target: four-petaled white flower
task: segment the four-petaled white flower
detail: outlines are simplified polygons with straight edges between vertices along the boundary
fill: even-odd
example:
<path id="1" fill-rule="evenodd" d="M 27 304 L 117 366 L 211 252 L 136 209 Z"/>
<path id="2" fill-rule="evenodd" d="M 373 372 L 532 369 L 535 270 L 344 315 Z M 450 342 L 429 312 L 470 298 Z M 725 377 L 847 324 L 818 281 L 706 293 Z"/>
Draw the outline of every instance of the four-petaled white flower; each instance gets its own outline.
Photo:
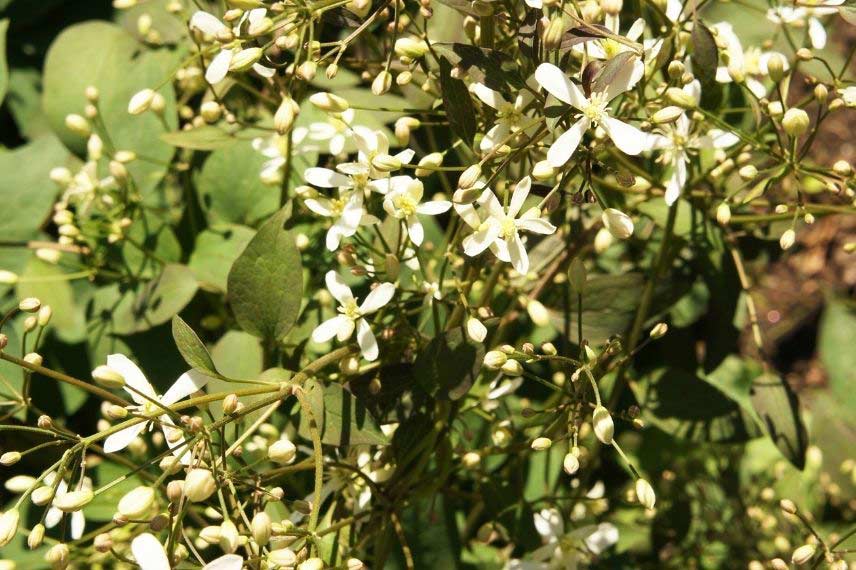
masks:
<path id="1" fill-rule="evenodd" d="M 76 510 L 70 514 L 70 535 L 72 539 L 76 540 L 82 537 L 86 522 L 83 510 Z M 47 511 L 44 522 L 45 528 L 53 528 L 59 523 L 65 513 L 56 506 L 51 506 Z M 60 480 L 57 484 L 55 497 L 63 496 L 68 490 L 68 483 L 64 480 Z M 88 477 L 84 477 L 80 489 L 83 490 L 92 490 L 93 486 L 92 480 Z M 45 484 L 52 485 L 56 482 L 56 472 L 50 472 L 44 479 Z"/>
<path id="2" fill-rule="evenodd" d="M 751 47 L 745 51 L 738 37 L 730 23 L 722 22 L 710 26 L 715 35 L 717 45 L 725 52 L 723 60 L 725 64 L 718 67 L 716 73 L 716 81 L 722 83 L 731 83 L 735 77 L 745 80 L 746 86 L 756 97 L 760 98 L 766 96 L 767 88 L 762 81 L 768 74 L 768 63 L 772 57 L 781 57 L 785 69 L 788 68 L 787 60 L 782 54 L 772 51 L 762 52 L 758 47 Z"/>
<path id="3" fill-rule="evenodd" d="M 153 534 L 144 533 L 135 537 L 131 543 L 131 552 L 136 562 L 142 570 L 172 570 L 165 548 Z M 202 570 L 241 570 L 244 561 L 241 556 L 234 554 L 226 554 L 204 565 Z"/>
<path id="4" fill-rule="evenodd" d="M 352 130 L 355 142 L 358 149 L 357 162 L 368 167 L 370 176 L 375 179 L 387 177 L 387 173 L 379 170 L 374 166 L 373 161 L 376 157 L 389 155 L 390 147 L 389 140 L 382 131 L 376 130 L 361 126 L 354 126 Z M 391 156 L 401 162 L 401 164 L 409 164 L 415 155 L 415 152 L 411 149 L 405 149 Z"/>
<path id="5" fill-rule="evenodd" d="M 176 381 L 162 396 L 158 395 L 141 370 L 125 356 L 120 354 L 114 354 L 107 357 L 107 365 L 122 375 L 125 381 L 124 389 L 129 393 L 136 405 L 129 406 L 129 410 L 140 417 L 150 419 L 132 425 L 108 436 L 104 443 L 104 452 L 111 453 L 120 451 L 129 445 L 149 424 L 150 430 L 155 420 L 160 424 L 168 445 L 184 465 L 190 464 L 190 454 L 186 447 L 183 434 L 163 408 L 173 404 L 202 388 L 211 378 L 195 370 L 191 370 L 181 375 Z"/>
<path id="6" fill-rule="evenodd" d="M 509 102 L 498 92 L 481 83 L 474 83 L 470 89 L 482 102 L 497 111 L 495 125 L 489 129 L 480 142 L 480 148 L 482 152 L 487 152 L 499 145 L 512 134 L 521 131 L 526 118 L 524 111 L 534 98 L 531 92 L 523 90 L 516 96 L 513 102 Z"/>
<path id="7" fill-rule="evenodd" d="M 727 148 L 739 142 L 737 135 L 714 128 L 704 135 L 693 133 L 690 118 L 683 112 L 673 124 L 667 124 L 660 128 L 661 133 L 651 133 L 649 141 L 650 148 L 662 151 L 658 161 L 672 167 L 672 174 L 666 186 L 665 199 L 667 204 L 671 205 L 678 199 L 687 181 L 687 165 L 691 153 L 704 148 Z M 693 81 L 682 89 L 697 101 L 700 97 L 700 85 L 698 81 Z"/>
<path id="8" fill-rule="evenodd" d="M 621 68 L 605 91 L 593 93 L 588 97 L 557 67 L 549 63 L 543 63 L 536 69 L 535 77 L 540 86 L 561 101 L 581 111 L 571 127 L 554 141 L 548 150 L 547 159 L 552 166 L 557 168 L 562 166 L 569 160 L 580 143 L 586 131 L 593 126 L 602 128 L 620 150 L 628 155 L 637 155 L 646 149 L 647 135 L 640 130 L 610 115 L 609 103 L 632 86 L 636 71 L 632 58 Z"/>
<path id="9" fill-rule="evenodd" d="M 845 0 L 818 0 L 814 1 L 810 0 L 797 6 L 779 5 L 767 10 L 767 17 L 772 23 L 804 27 L 807 21 L 809 38 L 814 49 L 823 49 L 827 42 L 827 34 L 823 23 L 820 18 L 837 13 Z"/>
<path id="10" fill-rule="evenodd" d="M 265 184 L 276 185 L 281 184 L 283 173 L 283 168 L 287 161 L 286 159 L 290 151 L 291 156 L 298 156 L 306 152 L 317 150 L 310 144 L 305 144 L 308 133 L 308 129 L 304 127 L 296 127 L 290 132 L 291 139 L 290 143 L 291 147 L 289 152 L 289 135 L 275 134 L 267 138 L 257 137 L 251 143 L 254 150 L 260 153 L 268 159 L 263 164 L 259 177 Z"/>
<path id="11" fill-rule="evenodd" d="M 492 190 L 486 188 L 476 202 L 478 210 L 472 205 L 456 205 L 456 210 L 463 220 L 475 231 L 464 239 L 463 244 L 465 253 L 470 256 L 478 255 L 488 248 L 502 261 L 512 263 L 515 270 L 522 274 L 527 273 L 529 266 L 529 259 L 520 234 L 520 230 L 541 234 L 552 234 L 557 228 L 542 218 L 538 207 L 533 207 L 519 215 L 531 188 L 531 179 L 527 176 L 516 185 L 507 208 L 502 205 Z"/>
<path id="12" fill-rule="evenodd" d="M 189 22 L 189 27 L 211 36 L 215 39 L 240 35 L 242 25 L 247 22 L 250 27 L 259 23 L 266 17 L 266 8 L 257 8 L 248 11 L 242 16 L 235 27 L 231 29 L 216 17 L 209 13 L 201 10 L 194 13 Z M 212 60 L 206 69 L 205 78 L 212 85 L 217 84 L 225 78 L 237 56 L 242 51 L 240 41 L 234 41 L 224 45 L 221 50 Z M 261 76 L 267 78 L 273 77 L 275 70 L 257 63 L 252 64 L 252 69 Z"/>
<path id="13" fill-rule="evenodd" d="M 390 301 L 395 291 L 395 285 L 389 282 L 381 283 L 368 294 L 362 304 L 358 305 L 350 289 L 342 280 L 336 271 L 330 270 L 325 277 L 327 288 L 340 305 L 338 309 L 339 315 L 325 321 L 313 330 L 311 337 L 314 342 L 323 343 L 335 337 L 341 342 L 350 338 L 356 329 L 358 343 L 363 357 L 370 361 L 376 360 L 379 352 L 376 339 L 365 316 L 376 312 Z"/>
<path id="14" fill-rule="evenodd" d="M 610 523 L 601 523 L 597 525 L 586 525 L 566 533 L 561 513 L 557 509 L 551 508 L 542 510 L 534 515 L 534 525 L 545 544 L 533 552 L 528 560 L 511 560 L 507 566 L 507 570 L 548 570 L 559 569 L 574 570 L 587 560 L 586 551 L 595 557 L 617 543 L 619 535 L 617 527 Z"/>
<path id="15" fill-rule="evenodd" d="M 416 246 L 420 246 L 424 238 L 424 229 L 416 214 L 429 215 L 437 215 L 446 212 L 451 206 L 451 202 L 438 200 L 421 203 L 424 190 L 422 181 L 406 176 L 398 176 L 391 179 L 389 192 L 384 197 L 383 207 L 388 214 L 405 222 L 408 234 L 412 243 Z"/>

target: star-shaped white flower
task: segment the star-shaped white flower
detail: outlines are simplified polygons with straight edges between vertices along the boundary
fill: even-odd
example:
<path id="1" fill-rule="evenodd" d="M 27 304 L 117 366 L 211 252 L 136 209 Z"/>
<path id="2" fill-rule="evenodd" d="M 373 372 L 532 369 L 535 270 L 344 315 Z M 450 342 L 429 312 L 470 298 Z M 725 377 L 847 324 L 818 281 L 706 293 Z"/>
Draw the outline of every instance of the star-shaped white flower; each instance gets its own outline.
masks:
<path id="1" fill-rule="evenodd" d="M 393 177 L 390 183 L 390 190 L 384 198 L 383 207 L 388 214 L 405 222 L 410 239 L 415 246 L 420 246 L 424 238 L 424 229 L 416 214 L 429 215 L 437 215 L 446 212 L 451 206 L 451 202 L 438 200 L 421 203 L 424 190 L 422 181 L 406 176 Z"/>
<path id="2" fill-rule="evenodd" d="M 580 111 L 574 124 L 553 142 L 547 153 L 547 160 L 555 168 L 563 166 L 571 157 L 589 128 L 600 126 L 621 151 L 630 155 L 637 155 L 646 149 L 647 135 L 640 130 L 610 115 L 609 103 L 630 88 L 637 73 L 633 57 L 618 73 L 605 91 L 593 93 L 588 97 L 557 67 L 549 63 L 543 63 L 536 69 L 535 77 L 540 86 L 561 101 Z"/>
<path id="3" fill-rule="evenodd" d="M 354 139 L 358 149 L 358 162 L 369 167 L 371 177 L 376 179 L 388 176 L 386 172 L 378 171 L 371 162 L 377 157 L 384 155 L 389 155 L 390 149 L 389 140 L 383 132 L 360 126 L 354 126 L 353 131 Z M 415 155 L 414 151 L 410 149 L 405 149 L 391 156 L 404 164 L 409 164 Z"/>
<path id="4" fill-rule="evenodd" d="M 227 37 L 240 35 L 242 25 L 246 22 L 251 26 L 255 25 L 266 17 L 266 8 L 258 8 L 247 11 L 240 19 L 235 27 L 231 29 L 225 24 L 212 14 L 200 10 L 194 13 L 189 22 L 190 28 L 200 31 L 215 38 Z M 226 77 L 237 55 L 242 51 L 240 40 L 225 45 L 209 64 L 206 70 L 205 77 L 206 81 L 213 85 L 218 83 Z M 269 78 L 275 74 L 274 69 L 256 63 L 252 65 L 252 69 L 262 77 Z"/>
<path id="5" fill-rule="evenodd" d="M 172 570 L 164 547 L 156 537 L 149 533 L 144 533 L 135 537 L 131 543 L 131 552 L 135 560 L 142 570 Z M 241 556 L 234 554 L 226 554 L 206 564 L 202 570 L 241 570 L 244 561 Z"/>
<path id="6" fill-rule="evenodd" d="M 823 49 L 827 42 L 827 34 L 823 23 L 820 18 L 837 13 L 845 0 L 818 0 L 814 2 L 809 1 L 799 6 L 781 5 L 770 8 L 767 12 L 767 17 L 771 22 L 782 25 L 789 25 L 803 27 L 807 21 L 809 38 L 814 49 Z"/>
<path id="7" fill-rule="evenodd" d="M 115 354 L 107 356 L 107 365 L 125 378 L 124 388 L 136 404 L 129 407 L 129 410 L 137 416 L 151 418 L 151 420 L 137 423 L 107 437 L 104 443 L 104 451 L 108 453 L 118 452 L 128 446 L 147 426 L 152 427 L 155 419 L 160 423 L 168 446 L 173 449 L 183 464 L 190 464 L 190 454 L 184 445 L 185 440 L 181 432 L 162 408 L 173 404 L 202 388 L 211 378 L 195 370 L 191 370 L 181 375 L 171 387 L 162 396 L 158 395 L 141 370 L 125 356 L 120 354 Z M 153 402 L 159 402 L 159 406 Z"/>
<path id="8" fill-rule="evenodd" d="M 76 540 L 82 537 L 85 527 L 86 522 L 83 510 L 76 510 L 70 514 L 70 535 L 72 539 Z M 65 513 L 56 506 L 51 506 L 46 512 L 44 524 L 46 528 L 53 528 L 59 523 Z M 64 480 L 60 480 L 57 485 L 55 497 L 60 497 L 68 491 L 68 483 Z M 88 477 L 84 477 L 80 490 L 92 490 L 93 486 L 92 480 Z M 49 485 L 53 485 L 56 479 L 56 472 L 51 472 L 44 479 L 45 484 Z"/>
<path id="9" fill-rule="evenodd" d="M 531 179 L 527 176 L 516 185 L 507 208 L 503 207 L 492 190 L 486 188 L 477 201 L 479 208 L 478 214 L 472 205 L 457 205 L 456 210 L 463 220 L 474 229 L 474 233 L 464 239 L 463 244 L 465 253 L 470 256 L 478 255 L 488 248 L 502 261 L 511 263 L 519 273 L 524 274 L 528 271 L 529 265 L 528 255 L 520 235 L 521 230 L 534 233 L 548 235 L 556 231 L 556 227 L 541 217 L 539 208 L 533 207 L 519 215 L 531 188 Z"/>
<path id="10" fill-rule="evenodd" d="M 470 89 L 482 102 L 496 110 L 496 124 L 490 128 L 480 142 L 480 150 L 487 153 L 504 141 L 509 135 L 520 131 L 526 118 L 524 111 L 534 98 L 531 92 L 523 90 L 516 96 L 513 102 L 509 102 L 498 92 L 481 83 L 474 83 Z"/>
<path id="11" fill-rule="evenodd" d="M 288 135 L 275 134 L 267 138 L 257 137 L 251 143 L 253 148 L 268 159 L 263 164 L 259 177 L 265 184 L 276 185 L 281 184 L 283 173 L 283 168 L 286 162 L 286 158 L 289 154 L 288 143 L 289 145 Z M 290 132 L 291 140 L 290 156 L 298 156 L 306 152 L 317 150 L 314 145 L 305 143 L 308 133 L 308 129 L 304 127 L 296 127 Z"/>
<path id="12" fill-rule="evenodd" d="M 711 31 L 714 32 L 717 45 L 725 51 L 725 57 L 720 60 L 727 63 L 718 67 L 716 73 L 716 81 L 722 83 L 729 83 L 734 81 L 733 76 L 744 77 L 747 88 L 758 98 L 764 97 L 768 91 L 762 80 L 768 76 L 768 63 L 773 56 L 781 57 L 784 64 L 784 69 L 788 69 L 787 59 L 780 53 L 772 51 L 762 52 L 758 47 L 750 47 L 744 51 L 742 44 L 730 23 L 721 22 L 711 26 Z"/>
<path id="13" fill-rule="evenodd" d="M 391 300 L 395 290 L 395 285 L 389 282 L 381 283 L 368 294 L 362 304 L 358 305 L 350 289 L 336 272 L 332 270 L 325 275 L 326 287 L 340 305 L 338 309 L 339 315 L 325 321 L 313 330 L 311 337 L 315 343 L 324 343 L 335 337 L 341 342 L 350 338 L 356 329 L 358 342 L 363 356 L 366 360 L 373 361 L 377 359 L 379 351 L 376 339 L 365 316 L 377 311 Z"/>

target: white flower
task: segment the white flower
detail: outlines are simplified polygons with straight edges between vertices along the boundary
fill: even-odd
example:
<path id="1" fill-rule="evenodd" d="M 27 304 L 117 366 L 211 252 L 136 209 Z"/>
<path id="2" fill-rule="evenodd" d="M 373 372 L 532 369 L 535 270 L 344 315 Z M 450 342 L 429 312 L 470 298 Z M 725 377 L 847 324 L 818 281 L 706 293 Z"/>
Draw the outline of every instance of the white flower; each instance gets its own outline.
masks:
<path id="1" fill-rule="evenodd" d="M 57 507 L 52 505 L 56 502 L 56 497 L 64 495 L 68 490 L 68 483 L 64 480 L 60 480 L 57 486 L 54 500 L 51 506 L 46 512 L 44 524 L 46 528 L 54 528 L 60 521 L 65 513 Z M 76 510 L 70 514 L 70 534 L 72 539 L 76 540 L 82 537 L 86 522 L 84 514 L 82 510 Z M 92 480 L 88 477 L 84 477 L 81 485 L 80 490 L 93 490 Z M 45 477 L 44 482 L 48 485 L 53 485 L 56 479 L 56 473 L 52 472 Z"/>
<path id="2" fill-rule="evenodd" d="M 835 14 L 839 11 L 839 7 L 845 0 L 820 0 L 810 1 L 798 6 L 779 5 L 767 10 L 767 19 L 776 24 L 803 27 L 807 21 L 809 38 L 814 49 L 822 49 L 826 46 L 827 36 L 824 25 L 820 18 L 824 16 Z"/>
<path id="3" fill-rule="evenodd" d="M 520 230 L 541 234 L 551 234 L 556 231 L 556 227 L 540 217 L 540 210 L 535 206 L 518 216 L 531 189 L 531 179 L 527 176 L 516 185 L 507 208 L 503 207 L 491 189 L 485 189 L 477 201 L 480 207 L 478 212 L 487 214 L 484 221 L 471 205 L 457 205 L 456 210 L 465 222 L 476 231 L 463 240 L 464 252 L 470 256 L 477 256 L 488 248 L 502 261 L 511 262 L 515 270 L 522 274 L 527 273 L 529 266 L 529 259 L 520 234 Z"/>
<path id="4" fill-rule="evenodd" d="M 350 147 L 354 149 L 352 124 L 355 116 L 355 111 L 350 108 L 340 113 L 325 113 L 325 120 L 314 122 L 308 125 L 309 132 L 308 136 L 309 140 L 321 143 L 326 143 L 325 148 L 331 155 L 336 156 L 348 151 L 348 143 L 351 142 Z"/>
<path id="5" fill-rule="evenodd" d="M 373 166 L 372 162 L 376 157 L 389 154 L 390 147 L 388 139 L 383 132 L 370 129 L 366 127 L 358 126 L 354 126 L 353 131 L 354 139 L 358 149 L 358 162 L 368 167 L 371 178 L 383 178 L 387 176 L 387 173 L 379 171 Z M 404 164 L 409 164 L 415 155 L 414 151 L 410 149 L 406 149 L 391 156 Z"/>
<path id="6" fill-rule="evenodd" d="M 149 533 L 143 533 L 134 538 L 131 544 L 131 551 L 135 560 L 142 570 L 170 570 L 171 566 L 164 547 L 156 537 Z M 226 554 L 206 564 L 202 570 L 241 570 L 244 561 L 241 556 L 234 554 Z"/>
<path id="7" fill-rule="evenodd" d="M 283 170 L 289 152 L 288 145 L 288 135 L 275 134 L 267 138 L 258 137 L 252 140 L 252 148 L 269 159 L 263 163 L 260 173 L 261 180 L 266 184 L 277 185 L 282 182 Z M 297 156 L 315 149 L 310 145 L 304 144 L 309 131 L 304 127 L 296 127 L 291 132 L 291 156 Z"/>
<path id="8" fill-rule="evenodd" d="M 612 38 L 605 37 L 577 44 L 572 47 L 573 51 L 586 54 L 590 58 L 601 60 L 609 60 L 622 53 L 629 52 L 635 52 L 633 48 Z M 638 42 L 645 30 L 645 20 L 639 17 L 632 25 L 624 37 L 633 42 Z M 645 67 L 643 61 L 638 57 L 634 57 L 632 62 L 633 70 L 627 89 L 632 88 L 644 75 Z M 604 16 L 604 25 L 612 34 L 620 35 L 620 18 L 618 14 L 608 14 Z M 648 42 L 647 48 L 653 50 L 646 54 L 646 59 L 651 59 L 656 56 L 662 44 L 662 40 L 655 42 Z"/>
<path id="9" fill-rule="evenodd" d="M 364 317 L 378 310 L 390 301 L 395 291 L 395 285 L 387 282 L 380 284 L 370 292 L 361 305 L 358 305 L 350 289 L 336 272 L 332 270 L 325 275 L 327 289 L 340 305 L 338 310 L 340 314 L 322 323 L 314 329 L 311 336 L 313 341 L 317 343 L 324 343 L 335 337 L 341 342 L 350 338 L 356 329 L 358 342 L 363 356 L 370 361 L 376 360 L 378 356 L 378 346 L 374 335 L 368 322 Z"/>
<path id="10" fill-rule="evenodd" d="M 450 201 L 429 201 L 421 204 L 424 189 L 421 181 L 407 176 L 398 176 L 389 180 L 390 190 L 386 195 L 383 204 L 384 210 L 390 215 L 405 222 L 410 239 L 415 246 L 420 246 L 424 238 L 424 229 L 416 214 L 429 215 L 437 215 L 445 212 L 452 206 Z"/>
<path id="11" fill-rule="evenodd" d="M 516 96 L 513 103 L 508 101 L 498 92 L 493 90 L 481 83 L 474 83 L 470 89 L 482 102 L 497 111 L 495 125 L 491 127 L 480 142 L 480 148 L 482 152 L 488 152 L 503 142 L 509 135 L 520 131 L 525 118 L 524 111 L 535 97 L 529 91 L 523 90 Z"/>
<path id="12" fill-rule="evenodd" d="M 745 80 L 746 85 L 757 98 L 765 97 L 767 90 L 766 86 L 761 82 L 768 74 L 768 63 L 771 57 L 776 56 L 781 57 L 784 64 L 784 70 L 788 69 L 787 60 L 783 55 L 772 51 L 763 52 L 755 47 L 751 47 L 744 51 L 742 45 L 731 24 L 724 21 L 711 26 L 711 31 L 714 32 L 717 45 L 725 51 L 725 57 L 719 60 L 726 63 L 718 67 L 716 73 L 716 82 L 727 83 L 734 81 L 734 76 Z"/>
<path id="13" fill-rule="evenodd" d="M 852 107 L 856 106 L 856 85 L 847 87 L 840 91 L 841 97 L 847 107 Z"/>
<path id="14" fill-rule="evenodd" d="M 646 149 L 647 135 L 640 130 L 611 116 L 608 107 L 611 101 L 629 89 L 635 76 L 635 66 L 632 61 L 618 72 L 615 78 L 603 92 L 592 93 L 588 98 L 557 66 L 544 62 L 536 69 L 535 76 L 538 83 L 553 96 L 579 110 L 575 123 L 564 133 L 555 140 L 548 150 L 547 160 L 554 167 L 561 167 L 569 160 L 580 143 L 585 132 L 593 126 L 600 126 L 623 153 L 636 156 Z"/>
<path id="15" fill-rule="evenodd" d="M 190 454 L 184 445 L 185 440 L 181 432 L 162 408 L 171 405 L 202 388 L 211 378 L 195 370 L 191 370 L 181 375 L 171 387 L 161 396 L 157 395 L 154 388 L 148 381 L 140 369 L 124 355 L 115 354 L 107 356 L 107 365 L 121 374 L 126 382 L 125 389 L 137 405 L 128 406 L 130 410 L 140 416 L 152 420 L 137 423 L 107 437 L 104 443 L 104 452 L 113 453 L 125 448 L 149 425 L 153 424 L 156 419 L 161 426 L 167 443 L 170 448 L 178 448 L 175 453 L 183 464 L 190 464 Z"/>
<path id="16" fill-rule="evenodd" d="M 674 123 L 665 125 L 661 128 L 662 134 L 658 133 L 650 134 L 649 143 L 650 148 L 663 151 L 658 161 L 672 167 L 672 174 L 666 185 L 665 201 L 670 205 L 675 202 L 680 195 L 687 181 L 687 165 L 690 158 L 690 154 L 703 148 L 726 148 L 739 142 L 739 138 L 735 134 L 715 129 L 711 130 L 705 135 L 691 132 L 691 122 L 686 114 L 682 113 Z M 691 95 L 698 101 L 700 86 L 696 80 L 683 87 L 684 91 Z"/>
<path id="17" fill-rule="evenodd" d="M 534 525 L 545 544 L 530 555 L 530 560 L 511 560 L 507 566 L 507 570 L 529 570 L 576 569 L 586 558 L 586 551 L 595 556 L 600 554 L 618 542 L 618 528 L 609 523 L 601 523 L 597 525 L 587 525 L 566 533 L 561 513 L 556 509 L 542 509 L 534 515 Z"/>
<path id="18" fill-rule="evenodd" d="M 266 8 L 257 8 L 246 12 L 240 19 L 235 27 L 231 29 L 210 13 L 201 10 L 194 13 L 189 22 L 190 28 L 200 31 L 215 38 L 227 37 L 233 34 L 237 36 L 241 34 L 241 26 L 247 21 L 250 27 L 262 21 L 266 16 Z M 206 69 L 205 78 L 207 82 L 213 85 L 218 83 L 224 79 L 229 71 L 235 57 L 242 51 L 240 41 L 224 45 L 220 52 L 213 58 Z M 270 78 L 274 75 L 275 70 L 255 62 L 251 68 L 262 77 Z"/>

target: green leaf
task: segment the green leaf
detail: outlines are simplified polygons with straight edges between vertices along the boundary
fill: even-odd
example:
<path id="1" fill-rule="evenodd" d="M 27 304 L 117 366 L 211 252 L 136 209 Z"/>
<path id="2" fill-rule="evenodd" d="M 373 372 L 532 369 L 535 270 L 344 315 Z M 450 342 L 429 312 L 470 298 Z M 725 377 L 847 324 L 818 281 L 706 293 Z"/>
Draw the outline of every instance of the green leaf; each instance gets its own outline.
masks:
<path id="1" fill-rule="evenodd" d="M 70 281 L 65 278 L 66 272 L 60 267 L 43 261 L 33 256 L 28 263 L 20 278 L 16 291 L 18 298 L 33 297 L 40 299 L 43 305 L 51 305 L 53 312 L 50 323 L 51 328 L 61 340 L 72 343 L 82 341 L 86 335 L 86 323 L 83 308 L 76 303 L 73 289 Z"/>
<path id="2" fill-rule="evenodd" d="M 108 459 L 95 466 L 95 477 L 94 485 L 96 489 L 115 481 L 120 481 L 103 492 L 96 495 L 92 502 L 87 505 L 83 511 L 88 520 L 100 522 L 111 520 L 115 514 L 118 502 L 124 495 L 136 487 L 145 483 L 139 478 L 132 475 L 126 478 L 129 470 L 125 467 L 113 462 Z"/>
<path id="3" fill-rule="evenodd" d="M 206 125 L 188 130 L 182 130 L 161 134 L 160 139 L 170 145 L 177 147 L 198 150 L 215 150 L 228 147 L 239 141 L 231 134 L 215 126 Z"/>
<path id="4" fill-rule="evenodd" d="M 245 331 L 271 341 L 277 341 L 284 337 L 293 326 L 299 314 L 303 292 L 302 264 L 300 254 L 291 233 L 283 228 L 291 209 L 287 206 L 262 225 L 258 232 L 232 266 L 228 276 L 227 285 L 228 298 L 237 321 Z"/>
<path id="5" fill-rule="evenodd" d="M 155 326 L 165 323 L 182 310 L 193 298 L 198 288 L 196 280 L 189 268 L 179 264 L 166 264 L 161 274 L 145 283 L 129 289 L 122 289 L 117 284 L 103 288 L 96 293 L 93 302 L 93 315 L 99 315 L 107 324 L 105 331 L 113 334 L 128 335 L 145 331 Z"/>
<path id="6" fill-rule="evenodd" d="M 477 128 L 476 120 L 477 114 L 469 92 L 464 82 L 451 76 L 452 65 L 446 59 L 441 57 L 440 62 L 440 84 L 444 108 L 452 130 L 457 135 L 462 139 L 464 143 L 471 147 Z"/>
<path id="7" fill-rule="evenodd" d="M 322 443 L 335 446 L 341 446 L 361 444 L 386 445 L 388 440 L 364 406 L 353 395 L 338 384 L 325 384 L 310 380 L 307 384 L 306 396 L 321 436 Z M 306 439 L 310 439 L 309 420 L 301 414 L 299 433 Z"/>
<path id="8" fill-rule="evenodd" d="M 769 437 L 786 459 L 799 469 L 804 468 L 806 451 L 808 444 L 807 433 L 800 414 L 798 398 L 785 380 L 779 376 L 768 373 L 756 378 L 752 386 L 751 401 L 763 424 Z"/>
<path id="9" fill-rule="evenodd" d="M 193 252 L 189 260 L 188 265 L 196 277 L 202 289 L 221 293 L 226 291 L 229 269 L 244 250 L 256 232 L 244 226 L 228 224 L 214 226 L 198 234 Z"/>
<path id="10" fill-rule="evenodd" d="M 141 193 L 145 194 L 154 188 L 163 177 L 175 149 L 159 139 L 164 127 L 162 120 L 150 112 L 137 116 L 128 115 L 127 108 L 131 97 L 141 89 L 157 87 L 165 102 L 163 117 L 168 129 L 175 129 L 177 125 L 175 97 L 171 82 L 167 81 L 170 69 L 174 66 L 176 54 L 165 50 L 155 51 L 143 49 L 127 32 L 117 25 L 101 21 L 90 21 L 73 25 L 65 29 L 52 43 L 45 60 L 43 108 L 51 126 L 66 146 L 82 157 L 86 152 L 86 138 L 72 132 L 64 125 L 67 114 L 82 114 L 86 105 L 85 90 L 88 85 L 99 89 L 99 120 L 105 127 L 111 145 L 117 149 L 132 150 L 145 159 L 129 162 L 128 169 Z"/>
<path id="11" fill-rule="evenodd" d="M 6 37 L 9 25 L 9 19 L 0 20 L 0 104 L 2 104 L 8 88 L 9 82 L 9 71 L 6 54 Z"/>
<path id="12" fill-rule="evenodd" d="M 268 381 L 277 381 L 286 379 L 277 374 L 277 368 L 262 372 L 263 364 L 263 351 L 258 338 L 242 331 L 230 330 L 218 340 L 211 350 L 211 357 L 217 369 L 226 377 L 240 379 L 258 379 Z M 227 392 L 249 386 L 245 384 L 238 384 L 217 377 L 211 379 L 205 388 L 208 393 Z M 261 394 L 241 397 L 239 401 L 247 407 L 270 396 L 270 394 Z M 264 410 L 259 410 L 247 414 L 244 418 L 244 422 L 251 423 L 262 414 Z M 216 419 L 222 417 L 222 406 L 212 406 L 210 410 Z"/>
<path id="13" fill-rule="evenodd" d="M 68 155 L 67 151 L 54 136 L 48 135 L 15 150 L 0 153 L 0 198 L 4 206 L 0 211 L 0 238 L 8 240 L 23 240 L 32 239 L 38 236 L 40 227 L 48 217 L 57 192 L 56 185 L 50 180 L 49 173 L 52 168 L 64 164 Z"/>
<path id="14" fill-rule="evenodd" d="M 156 33 L 158 39 L 157 43 L 175 44 L 186 37 L 187 30 L 182 19 L 169 12 L 167 8 L 172 0 L 148 0 L 126 9 L 116 10 L 116 20 L 132 35 L 139 41 L 149 41 L 150 38 L 140 34 L 138 23 L 140 17 L 145 16 L 151 19 L 151 31 Z"/>
<path id="15" fill-rule="evenodd" d="M 716 81 L 716 75 L 719 54 L 713 34 L 707 26 L 695 17 L 691 36 L 693 71 L 700 82 L 702 87 L 702 99 L 706 102 L 717 99 L 719 92 Z"/>
<path id="16" fill-rule="evenodd" d="M 414 374 L 417 382 L 426 392 L 441 399 L 456 400 L 464 396 L 475 381 L 481 369 L 485 351 L 484 344 L 470 341 L 459 327 L 431 340 L 419 354 L 414 365 Z"/>
<path id="17" fill-rule="evenodd" d="M 401 521 L 406 537 L 407 543 L 411 550 L 415 568 L 454 570 L 461 568 L 462 547 L 460 541 L 458 528 L 455 521 L 455 510 L 448 504 L 448 500 L 444 495 L 434 498 L 430 497 L 421 499 L 401 512 Z M 400 553 L 400 549 L 395 549 L 395 556 L 389 559 L 383 567 L 392 570 L 401 570 L 408 567 Z"/>
<path id="18" fill-rule="evenodd" d="M 220 377 L 222 376 L 218 371 L 206 347 L 193 330 L 179 315 L 175 315 L 172 320 L 172 333 L 177 347 L 182 356 L 191 367 L 213 377 Z"/>
<path id="19" fill-rule="evenodd" d="M 828 374 L 830 391 L 849 409 L 856 409 L 856 390 L 853 389 L 856 384 L 856 351 L 847 348 L 856 336 L 856 308 L 841 299 L 830 298 L 822 317 L 819 329 L 818 351 L 822 362 Z"/>

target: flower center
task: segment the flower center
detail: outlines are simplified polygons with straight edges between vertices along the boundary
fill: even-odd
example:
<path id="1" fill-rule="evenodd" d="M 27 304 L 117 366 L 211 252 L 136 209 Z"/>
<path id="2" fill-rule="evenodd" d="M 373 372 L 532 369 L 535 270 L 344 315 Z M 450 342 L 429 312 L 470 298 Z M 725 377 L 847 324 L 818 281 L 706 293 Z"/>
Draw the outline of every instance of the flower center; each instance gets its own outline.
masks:
<path id="1" fill-rule="evenodd" d="M 592 123 L 597 124 L 602 120 L 605 115 L 606 107 L 608 102 L 606 98 L 606 93 L 603 92 L 599 93 L 592 93 L 587 103 L 582 111 L 584 116 L 589 119 Z"/>
<path id="2" fill-rule="evenodd" d="M 409 217 L 415 214 L 417 205 L 416 201 L 411 196 L 404 194 L 396 196 L 393 200 L 393 203 L 398 213 L 402 217 Z"/>
<path id="3" fill-rule="evenodd" d="M 621 53 L 622 49 L 622 45 L 618 42 L 612 39 L 607 38 L 601 40 L 600 43 L 605 55 L 605 59 L 609 60 Z"/>
<path id="4" fill-rule="evenodd" d="M 351 299 L 346 302 L 346 303 L 339 307 L 338 311 L 348 318 L 353 321 L 357 319 L 361 316 L 358 305 L 355 300 Z"/>
<path id="5" fill-rule="evenodd" d="M 338 199 L 330 199 L 330 209 L 333 216 L 340 216 L 344 209 L 345 200 L 340 198 Z"/>
<path id="6" fill-rule="evenodd" d="M 507 240 L 513 238 L 516 233 L 516 228 L 513 217 L 507 216 L 501 223 L 501 234 L 503 238 Z"/>

